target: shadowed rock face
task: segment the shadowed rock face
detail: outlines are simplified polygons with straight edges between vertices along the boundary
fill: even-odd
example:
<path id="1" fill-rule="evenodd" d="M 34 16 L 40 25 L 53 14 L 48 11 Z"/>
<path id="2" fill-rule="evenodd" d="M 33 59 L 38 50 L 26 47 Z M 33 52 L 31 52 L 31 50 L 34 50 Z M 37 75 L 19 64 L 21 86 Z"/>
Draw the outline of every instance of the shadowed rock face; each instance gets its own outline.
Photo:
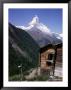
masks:
<path id="1" fill-rule="evenodd" d="M 50 35 L 48 32 L 48 34 L 41 31 L 35 27 L 31 28 L 33 29 L 27 30 L 26 31 L 36 42 L 40 47 L 40 48 L 45 46 L 49 44 L 53 44 L 54 45 L 62 43 L 62 40 L 57 38 L 56 38 L 55 34 Z"/>

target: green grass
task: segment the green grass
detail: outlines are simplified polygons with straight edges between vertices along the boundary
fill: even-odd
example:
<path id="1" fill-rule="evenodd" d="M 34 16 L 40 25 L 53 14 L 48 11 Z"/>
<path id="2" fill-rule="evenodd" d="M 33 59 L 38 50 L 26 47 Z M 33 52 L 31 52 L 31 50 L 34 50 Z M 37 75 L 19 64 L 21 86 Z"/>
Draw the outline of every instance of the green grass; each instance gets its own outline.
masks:
<path id="1" fill-rule="evenodd" d="M 31 79 L 30 79 L 26 81 L 47 81 L 48 80 L 48 76 L 46 75 L 39 75 L 41 76 L 37 76 Z M 19 75 L 16 75 L 9 77 L 9 81 L 21 81 L 21 76 Z M 25 75 L 29 74 L 28 73 L 27 71 L 24 76 L 23 74 L 22 81 L 23 81 L 27 80 L 25 78 Z"/>
<path id="2" fill-rule="evenodd" d="M 47 81 L 48 80 L 48 76 L 46 75 L 39 75 L 41 76 L 37 76 L 33 78 L 28 80 L 29 81 Z"/>
<path id="3" fill-rule="evenodd" d="M 19 75 L 16 75 L 9 77 L 9 81 L 21 81 L 21 76 Z M 22 78 L 22 81 L 26 80 L 25 79 L 24 75 Z"/>
<path id="4" fill-rule="evenodd" d="M 35 79 L 38 81 L 47 81 L 48 80 L 48 76 L 46 75 L 43 75 L 39 76 Z"/>

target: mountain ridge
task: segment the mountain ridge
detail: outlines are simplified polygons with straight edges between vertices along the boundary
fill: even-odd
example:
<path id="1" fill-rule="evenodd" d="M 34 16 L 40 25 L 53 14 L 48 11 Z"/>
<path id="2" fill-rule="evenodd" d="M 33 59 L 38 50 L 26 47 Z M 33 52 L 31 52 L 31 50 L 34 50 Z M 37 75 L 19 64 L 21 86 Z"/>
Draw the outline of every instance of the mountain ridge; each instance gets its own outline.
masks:
<path id="1" fill-rule="evenodd" d="M 62 39 L 62 33 L 59 34 L 54 32 L 51 32 L 47 26 L 40 22 L 38 17 L 39 16 L 35 15 L 30 22 L 29 22 L 27 27 L 23 26 L 15 26 L 22 29 L 28 32 L 28 31 L 32 29 L 34 30 L 36 28 L 37 29 L 42 32 L 46 34 L 50 34 L 48 35 L 53 36 L 55 33 L 55 37 L 56 35 L 57 34 L 59 38 L 57 39 Z M 56 38 L 57 38 L 58 37 L 56 37 Z M 34 29 L 33 29 L 33 28 L 34 28 Z"/>
<path id="2" fill-rule="evenodd" d="M 26 31 L 38 44 L 40 47 L 40 48 L 45 46 L 49 44 L 53 44 L 54 45 L 62 43 L 62 38 L 63 40 L 62 35 L 63 34 L 54 33 L 56 32 L 51 32 L 47 26 L 40 22 L 38 16 L 37 16 L 33 17 L 33 18 L 30 22 L 29 24 L 28 22 L 28 27 L 24 27 L 23 25 L 23 27 L 17 26 L 15 27 L 21 28 L 21 29 Z"/>

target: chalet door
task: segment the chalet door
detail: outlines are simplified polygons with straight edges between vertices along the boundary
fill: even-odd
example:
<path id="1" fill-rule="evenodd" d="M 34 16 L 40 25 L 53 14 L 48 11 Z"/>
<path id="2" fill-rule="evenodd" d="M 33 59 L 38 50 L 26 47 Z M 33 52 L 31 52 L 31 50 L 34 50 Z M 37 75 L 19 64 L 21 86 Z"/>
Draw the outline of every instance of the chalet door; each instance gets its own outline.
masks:
<path id="1" fill-rule="evenodd" d="M 48 58 L 46 62 L 47 64 L 47 69 L 49 70 L 50 76 L 53 76 L 54 69 L 53 71 L 54 64 L 54 60 L 55 54 L 53 53 L 49 53 L 48 56 Z"/>

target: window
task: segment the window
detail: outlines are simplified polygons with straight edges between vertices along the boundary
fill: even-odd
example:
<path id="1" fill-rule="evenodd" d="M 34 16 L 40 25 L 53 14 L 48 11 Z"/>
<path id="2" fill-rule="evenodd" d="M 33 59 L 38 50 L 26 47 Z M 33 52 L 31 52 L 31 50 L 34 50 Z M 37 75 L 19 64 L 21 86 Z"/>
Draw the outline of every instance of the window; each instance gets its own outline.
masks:
<path id="1" fill-rule="evenodd" d="M 49 54 L 48 56 L 48 60 L 52 60 L 54 55 L 55 54 Z"/>
<path id="2" fill-rule="evenodd" d="M 46 62 L 47 65 L 50 66 L 53 64 L 53 60 L 54 54 L 48 54 L 48 58 Z"/>

